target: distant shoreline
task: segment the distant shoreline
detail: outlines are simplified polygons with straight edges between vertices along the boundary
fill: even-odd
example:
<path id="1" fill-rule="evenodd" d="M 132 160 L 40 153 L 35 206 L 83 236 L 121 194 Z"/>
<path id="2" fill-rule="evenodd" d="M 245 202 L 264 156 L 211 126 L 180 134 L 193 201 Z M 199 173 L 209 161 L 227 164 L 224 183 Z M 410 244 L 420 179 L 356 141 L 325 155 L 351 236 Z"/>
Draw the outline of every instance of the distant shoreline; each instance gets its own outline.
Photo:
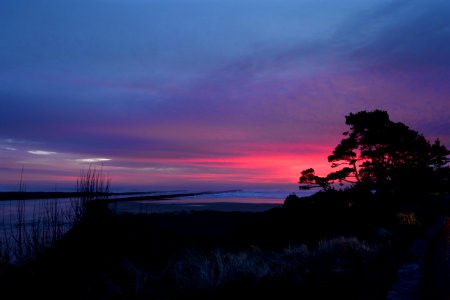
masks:
<path id="1" fill-rule="evenodd" d="M 74 192 L 0 192 L 0 201 L 7 200 L 20 200 L 43 199 L 47 199 L 68 198 L 74 198 L 78 197 L 83 196 L 82 193 Z M 149 192 L 130 192 L 118 193 L 98 194 L 95 196 L 106 196 L 135 195 L 155 193 L 162 193 L 162 191 L 153 191 Z"/>
<path id="2" fill-rule="evenodd" d="M 103 201 L 112 202 L 127 201 L 150 200 L 159 200 L 175 198 L 209 194 L 213 194 L 242 191 L 240 190 L 226 190 L 224 191 L 214 191 L 194 192 L 190 193 L 186 192 L 181 193 L 176 191 L 171 192 L 163 191 L 135 192 L 107 193 L 109 194 L 100 193 L 90 196 L 105 197 L 107 199 L 100 199 Z M 74 192 L 0 192 L 0 201 L 17 200 L 49 199 L 68 198 L 76 198 L 86 196 L 82 193 Z M 115 198 L 118 196 L 123 196 L 125 197 Z M 138 195 L 145 195 L 147 196 L 136 196 Z M 106 197 L 116 197 L 114 198 L 108 198 Z M 148 195 L 149 194 L 155 194 L 153 195 Z"/>
<path id="3" fill-rule="evenodd" d="M 219 194 L 231 192 L 237 192 L 242 190 L 227 190 L 225 191 L 206 191 L 202 192 L 182 193 L 164 194 L 144 196 L 139 197 L 129 197 L 110 199 L 102 199 L 103 201 L 112 202 L 137 201 L 148 200 L 160 200 L 176 198 L 183 197 L 187 197 L 203 195 L 214 194 Z"/>

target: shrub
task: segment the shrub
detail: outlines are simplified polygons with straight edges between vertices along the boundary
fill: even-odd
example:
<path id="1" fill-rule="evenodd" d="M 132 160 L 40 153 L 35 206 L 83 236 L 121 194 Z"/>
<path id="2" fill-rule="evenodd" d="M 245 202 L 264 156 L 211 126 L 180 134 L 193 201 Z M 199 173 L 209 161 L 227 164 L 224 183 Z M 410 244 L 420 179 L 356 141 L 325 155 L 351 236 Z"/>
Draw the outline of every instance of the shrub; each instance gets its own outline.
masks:
<path id="1" fill-rule="evenodd" d="M 320 240 L 315 249 L 309 249 L 304 245 L 292 246 L 276 252 L 263 251 L 257 248 L 236 253 L 227 253 L 220 249 L 215 250 L 208 253 L 191 252 L 174 262 L 170 268 L 171 288 L 175 298 L 191 296 L 211 298 L 221 291 L 225 291 L 231 295 L 235 292 L 252 294 L 258 292 L 264 291 L 275 294 L 290 291 L 313 288 L 318 288 L 318 282 L 325 282 L 331 273 L 340 276 L 347 273 L 359 274 L 375 252 L 374 248 L 365 243 L 360 241 L 353 237 L 339 237 L 328 240 Z M 176 292 L 172 287 L 177 287 Z M 344 276 L 344 280 L 349 279 Z"/>
<path id="2" fill-rule="evenodd" d="M 375 251 L 372 247 L 354 237 L 337 237 L 332 239 L 319 241 L 316 249 L 314 253 L 314 258 L 312 268 L 320 272 L 325 271 L 338 272 L 359 269 L 367 262 Z"/>
<path id="3" fill-rule="evenodd" d="M 412 226 L 418 225 L 420 224 L 416 215 L 414 212 L 407 212 L 405 213 L 401 212 L 397 214 L 397 218 L 400 224 L 403 225 L 414 225 Z"/>

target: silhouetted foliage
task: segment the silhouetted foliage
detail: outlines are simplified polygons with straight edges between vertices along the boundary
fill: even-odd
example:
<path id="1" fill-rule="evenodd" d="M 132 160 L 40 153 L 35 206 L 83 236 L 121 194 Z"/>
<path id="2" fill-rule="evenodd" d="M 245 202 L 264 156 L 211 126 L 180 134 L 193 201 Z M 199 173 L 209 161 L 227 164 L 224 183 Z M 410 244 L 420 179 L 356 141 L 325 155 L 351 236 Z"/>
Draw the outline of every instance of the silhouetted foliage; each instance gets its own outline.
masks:
<path id="1" fill-rule="evenodd" d="M 450 160 L 448 156 L 450 152 L 444 145 L 443 146 L 438 138 L 433 144 L 431 147 L 431 163 L 435 171 L 436 170 L 445 168 L 449 168 L 445 166 L 450 162 Z"/>
<path id="2" fill-rule="evenodd" d="M 350 126 L 350 130 L 343 133 L 344 137 L 328 158 L 332 168 L 342 168 L 337 171 L 331 173 L 324 177 L 316 176 L 313 169 L 308 169 L 301 172 L 300 182 L 300 189 L 308 189 L 320 186 L 325 192 L 333 188 L 332 183 L 345 181 L 364 186 L 369 189 L 384 190 L 402 190 L 412 185 L 416 188 L 427 189 L 438 186 L 442 186 L 442 181 L 448 180 L 449 169 L 448 164 L 450 151 L 437 140 L 432 144 L 426 140 L 424 136 L 411 129 L 403 123 L 391 121 L 386 111 L 377 110 L 369 112 L 365 111 L 349 114 L 346 118 L 346 124 Z"/>
<path id="3" fill-rule="evenodd" d="M 305 170 L 301 172 L 300 183 L 300 189 L 307 190 L 312 188 L 319 187 L 323 189 L 325 191 L 329 190 L 331 187 L 328 179 L 324 177 L 317 176 L 314 169 L 310 168 Z"/>

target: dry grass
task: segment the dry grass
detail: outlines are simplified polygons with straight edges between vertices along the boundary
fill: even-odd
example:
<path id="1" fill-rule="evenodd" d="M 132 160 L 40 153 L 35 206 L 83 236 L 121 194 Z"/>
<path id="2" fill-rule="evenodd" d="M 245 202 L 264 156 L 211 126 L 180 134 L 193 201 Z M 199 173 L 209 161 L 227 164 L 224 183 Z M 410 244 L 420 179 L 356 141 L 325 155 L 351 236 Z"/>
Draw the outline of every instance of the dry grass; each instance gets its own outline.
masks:
<path id="1" fill-rule="evenodd" d="M 419 221 L 415 213 L 413 212 L 409 212 L 403 213 L 405 212 L 401 212 L 397 214 L 397 218 L 400 224 L 405 225 L 419 225 Z"/>
<path id="2" fill-rule="evenodd" d="M 73 225 L 81 220 L 85 214 L 85 205 L 87 202 L 108 197 L 110 193 L 110 180 L 105 175 L 102 170 L 95 167 L 89 166 L 88 170 L 81 170 L 79 180 L 78 178 L 76 185 L 77 192 L 82 196 L 70 199 L 70 209 L 64 208 L 58 203 L 58 199 L 45 199 L 28 201 L 24 199 L 9 201 L 9 206 L 4 206 L 1 212 L 1 220 L 0 227 L 2 231 L 0 234 L 0 263 L 21 263 L 34 258 L 61 238 Z M 19 189 L 19 193 L 25 192 L 25 185 L 23 181 L 23 167 L 20 174 Z"/>
<path id="3" fill-rule="evenodd" d="M 304 244 L 274 252 L 263 251 L 256 248 L 236 253 L 225 252 L 219 249 L 207 253 L 191 252 L 175 262 L 171 268 L 171 275 L 174 281 L 174 286 L 178 287 L 178 293 L 187 295 L 192 294 L 204 295 L 216 291 L 222 287 L 244 286 L 248 289 L 256 288 L 266 284 L 280 283 L 285 286 L 296 287 L 306 285 L 308 276 L 312 274 L 322 276 L 326 273 L 347 271 L 358 272 L 360 268 L 367 264 L 376 252 L 374 248 L 365 243 L 360 241 L 353 237 L 339 237 L 335 239 L 321 240 L 315 248 L 307 248 Z"/>

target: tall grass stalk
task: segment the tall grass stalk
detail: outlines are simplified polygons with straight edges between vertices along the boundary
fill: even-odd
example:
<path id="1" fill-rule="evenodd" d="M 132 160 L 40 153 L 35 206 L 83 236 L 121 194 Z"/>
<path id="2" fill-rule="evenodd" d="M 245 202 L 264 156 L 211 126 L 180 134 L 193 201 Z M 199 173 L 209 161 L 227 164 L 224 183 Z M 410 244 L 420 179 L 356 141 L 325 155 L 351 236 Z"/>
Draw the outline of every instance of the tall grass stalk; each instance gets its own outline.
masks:
<path id="1" fill-rule="evenodd" d="M 19 261 L 24 259 L 25 255 L 25 249 L 26 245 L 25 242 L 26 238 L 25 225 L 25 200 L 18 200 L 16 207 L 16 218 L 14 222 L 14 227 L 10 227 L 11 229 L 11 236 L 13 240 L 17 247 L 15 247 L 15 251 L 14 255 Z"/>
<path id="2" fill-rule="evenodd" d="M 10 262 L 11 258 L 11 243 L 9 237 L 8 239 L 8 234 L 7 225 L 5 221 L 5 215 L 3 211 L 2 216 L 2 221 L 1 225 L 2 231 L 0 239 L 0 264 L 5 264 Z"/>
<path id="3" fill-rule="evenodd" d="M 303 245 L 287 248 L 281 251 L 263 251 L 256 248 L 238 253 L 228 253 L 218 249 L 208 253 L 193 252 L 173 262 L 170 275 L 173 279 L 173 286 L 179 287 L 178 293 L 187 293 L 200 294 L 216 290 L 222 286 L 232 286 L 249 288 L 270 282 L 284 283 L 286 287 L 290 285 L 295 286 L 308 285 L 308 279 L 317 276 L 321 278 L 328 278 L 330 274 L 338 276 L 347 272 L 361 275 L 368 264 L 376 254 L 376 249 L 354 237 L 337 237 L 332 239 L 320 240 L 315 248 L 309 248 Z"/>
<path id="4" fill-rule="evenodd" d="M 79 195 L 77 199 L 72 199 L 72 209 L 74 217 L 74 222 L 81 220 L 85 213 L 86 204 L 91 201 L 106 199 L 110 196 L 110 186 L 111 180 L 104 174 L 103 169 L 103 165 L 101 165 L 99 169 L 95 166 L 89 165 L 88 169 L 81 169 L 79 177 L 76 184 L 76 190 Z"/>
<path id="5" fill-rule="evenodd" d="M 76 187 L 79 197 L 70 199 L 69 207 L 64 208 L 59 204 L 58 199 L 36 200 L 22 200 L 10 201 L 9 206 L 3 206 L 0 227 L 0 263 L 21 263 L 27 260 L 36 258 L 38 254 L 62 238 L 67 231 L 84 217 L 86 208 L 86 203 L 98 199 L 106 199 L 110 193 L 110 179 L 105 176 L 101 166 L 100 169 L 90 166 L 87 170 L 81 170 L 79 178 L 76 183 Z M 25 186 L 23 178 L 24 168 L 22 167 L 20 175 L 19 186 L 19 192 L 25 192 Z"/>
<path id="6" fill-rule="evenodd" d="M 81 170 L 79 179 L 77 181 L 77 191 L 84 200 L 87 201 L 93 200 L 101 198 L 108 197 L 110 193 L 110 180 L 103 172 L 103 165 L 98 170 L 95 166 L 89 165 L 88 170 Z"/>

